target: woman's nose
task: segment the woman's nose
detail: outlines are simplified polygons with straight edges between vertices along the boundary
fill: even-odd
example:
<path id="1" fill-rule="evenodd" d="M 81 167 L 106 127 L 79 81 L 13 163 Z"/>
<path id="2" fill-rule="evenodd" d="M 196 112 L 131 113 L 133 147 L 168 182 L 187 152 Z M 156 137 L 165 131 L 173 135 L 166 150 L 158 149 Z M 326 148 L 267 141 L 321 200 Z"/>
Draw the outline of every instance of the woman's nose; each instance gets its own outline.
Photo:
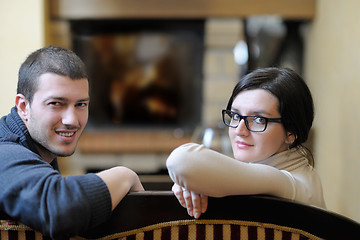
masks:
<path id="1" fill-rule="evenodd" d="M 243 119 L 241 119 L 238 126 L 237 126 L 236 130 L 237 134 L 242 135 L 248 134 L 249 132 L 248 128 L 246 126 L 245 120 Z"/>

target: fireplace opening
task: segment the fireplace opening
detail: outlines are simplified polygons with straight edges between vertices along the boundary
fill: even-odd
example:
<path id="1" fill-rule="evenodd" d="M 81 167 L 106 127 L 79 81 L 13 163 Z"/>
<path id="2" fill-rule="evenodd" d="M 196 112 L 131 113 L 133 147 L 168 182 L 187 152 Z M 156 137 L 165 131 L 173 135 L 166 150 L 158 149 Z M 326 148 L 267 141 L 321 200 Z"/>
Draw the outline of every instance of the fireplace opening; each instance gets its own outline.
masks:
<path id="1" fill-rule="evenodd" d="M 76 20 L 70 21 L 73 49 L 82 59 L 88 67 L 90 87 L 91 102 L 89 108 L 89 116 L 88 129 L 121 128 L 180 128 L 191 132 L 201 121 L 203 76 L 202 72 L 204 48 L 204 20 L 137 19 L 121 19 L 117 20 Z"/>

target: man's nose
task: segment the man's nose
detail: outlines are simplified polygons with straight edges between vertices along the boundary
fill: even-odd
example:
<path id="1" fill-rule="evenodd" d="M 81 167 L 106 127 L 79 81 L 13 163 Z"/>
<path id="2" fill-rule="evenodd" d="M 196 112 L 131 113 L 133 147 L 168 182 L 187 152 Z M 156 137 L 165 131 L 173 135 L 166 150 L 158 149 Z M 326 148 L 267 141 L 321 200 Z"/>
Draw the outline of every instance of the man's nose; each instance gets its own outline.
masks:
<path id="1" fill-rule="evenodd" d="M 77 114 L 75 108 L 70 107 L 66 109 L 67 110 L 63 112 L 62 119 L 62 123 L 65 125 L 77 125 L 78 123 L 78 119 Z"/>

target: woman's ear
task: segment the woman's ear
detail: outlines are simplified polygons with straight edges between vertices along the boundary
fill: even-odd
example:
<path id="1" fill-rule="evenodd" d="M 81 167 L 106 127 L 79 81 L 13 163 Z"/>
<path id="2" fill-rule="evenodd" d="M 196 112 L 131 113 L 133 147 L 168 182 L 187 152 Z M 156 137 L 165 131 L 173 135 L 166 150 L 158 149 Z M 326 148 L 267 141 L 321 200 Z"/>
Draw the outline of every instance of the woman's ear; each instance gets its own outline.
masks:
<path id="1" fill-rule="evenodd" d="M 30 105 L 29 101 L 25 98 L 25 96 L 21 94 L 17 94 L 15 99 L 15 103 L 17 110 L 18 115 L 19 115 L 24 122 L 28 121 L 29 117 L 29 109 Z"/>
<path id="2" fill-rule="evenodd" d="M 291 145 L 293 144 L 296 139 L 296 136 L 290 132 L 288 132 L 287 135 L 285 142 L 286 144 Z"/>

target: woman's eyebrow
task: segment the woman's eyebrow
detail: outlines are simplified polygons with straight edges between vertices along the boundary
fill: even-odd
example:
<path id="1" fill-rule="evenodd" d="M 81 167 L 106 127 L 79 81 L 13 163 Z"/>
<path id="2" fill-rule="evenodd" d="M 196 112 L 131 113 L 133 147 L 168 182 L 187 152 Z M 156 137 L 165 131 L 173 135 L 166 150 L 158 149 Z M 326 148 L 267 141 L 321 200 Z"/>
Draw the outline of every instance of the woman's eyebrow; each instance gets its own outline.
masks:
<path id="1" fill-rule="evenodd" d="M 254 111 L 254 113 L 259 114 L 263 114 L 272 115 L 272 114 L 266 111 L 262 110 L 257 110 L 259 111 Z"/>
<path id="2" fill-rule="evenodd" d="M 254 111 L 250 111 L 251 113 L 251 115 L 267 115 L 271 116 L 276 115 L 268 112 L 269 111 L 261 110 L 256 110 Z M 240 112 L 239 110 L 235 108 L 231 108 L 231 111 L 241 114 L 238 112 Z"/>

